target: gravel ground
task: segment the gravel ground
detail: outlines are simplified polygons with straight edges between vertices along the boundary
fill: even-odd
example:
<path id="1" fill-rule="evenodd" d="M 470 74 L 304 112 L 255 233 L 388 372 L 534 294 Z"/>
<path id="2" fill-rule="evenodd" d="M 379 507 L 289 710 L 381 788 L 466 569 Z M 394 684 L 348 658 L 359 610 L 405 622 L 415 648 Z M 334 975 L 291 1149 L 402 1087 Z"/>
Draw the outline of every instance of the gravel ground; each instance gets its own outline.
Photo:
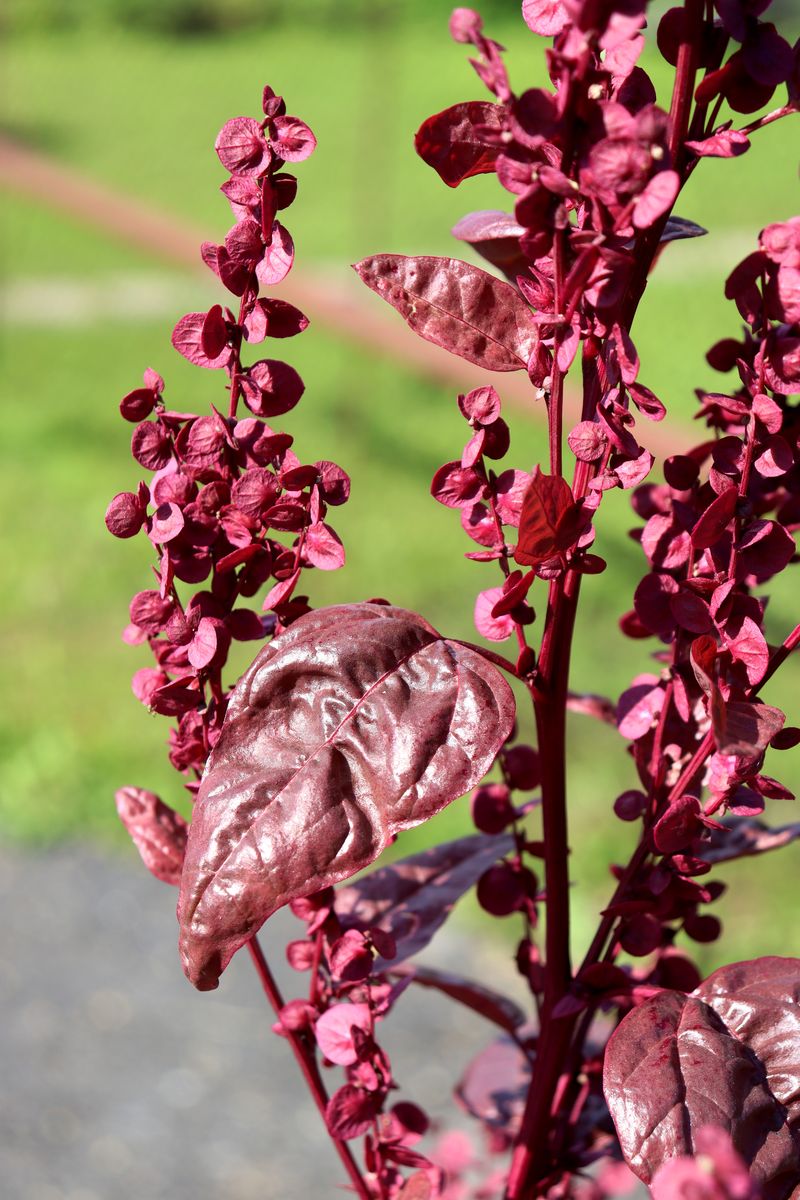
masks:
<path id="1" fill-rule="evenodd" d="M 0 847 L 0 889 L 5 903 L 0 932 L 0 994 L 4 1002 L 0 1031 L 0 1195 L 9 1200 L 335 1200 L 344 1177 L 312 1104 L 306 1097 L 286 1044 L 270 1032 L 271 1018 L 246 955 L 236 957 L 216 993 L 197 994 L 183 978 L 176 954 L 175 893 L 151 878 L 137 863 L 71 847 L 36 856 Z M 434 993 L 407 990 L 382 1037 L 406 1092 L 434 1114 L 447 1112 L 453 1079 L 445 1063 L 463 1064 L 494 1035 L 486 1023 Z M 436 942 L 430 962 L 466 970 L 498 987 L 516 988 L 507 961 L 486 947 L 478 951 L 447 931 Z M 299 993 L 298 976 L 283 964 L 282 946 L 302 928 L 292 917 L 277 914 L 263 942 L 287 996 Z"/>

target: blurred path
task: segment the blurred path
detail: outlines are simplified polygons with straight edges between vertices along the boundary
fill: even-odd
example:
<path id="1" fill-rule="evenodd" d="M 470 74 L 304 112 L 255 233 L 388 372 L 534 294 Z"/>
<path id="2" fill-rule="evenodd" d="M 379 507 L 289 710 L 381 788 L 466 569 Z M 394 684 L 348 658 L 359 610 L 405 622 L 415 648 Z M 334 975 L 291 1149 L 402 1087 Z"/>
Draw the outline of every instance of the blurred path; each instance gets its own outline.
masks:
<path id="1" fill-rule="evenodd" d="M 208 280 L 209 272 L 200 260 L 199 247 L 207 233 L 139 201 L 121 194 L 0 133 L 0 186 L 49 206 L 182 269 L 195 271 Z M 348 273 L 329 274 L 296 267 L 280 288 L 280 296 L 305 311 L 319 325 L 372 353 L 382 354 L 458 393 L 486 383 L 487 373 L 410 334 L 398 316 L 391 314 Z M 692 432 L 671 421 L 668 432 L 645 420 L 639 422 L 645 445 L 660 458 L 693 444 Z M 532 389 L 521 373 L 505 373 L 495 382 L 503 400 L 544 422 L 545 406 L 532 400 Z M 571 425 L 580 418 L 580 399 L 572 392 L 566 396 L 566 419 Z"/>
<path id="2" fill-rule="evenodd" d="M 133 859 L 72 846 L 41 853 L 0 846 L 0 889 L 5 913 L 0 928 L 0 1059 L 4 1068 L 0 1095 L 0 1174 L 3 1200 L 334 1200 L 345 1195 L 342 1171 L 283 1040 L 270 1033 L 272 1019 L 246 955 L 236 956 L 216 993 L 199 994 L 184 980 L 177 956 L 176 892 L 155 880 Z M 415 1099 L 435 1114 L 463 1123 L 449 1096 L 456 1075 L 497 1033 L 489 1023 L 431 991 L 409 988 L 381 1032 L 402 1089 L 396 1098 Z M 430 962 L 458 970 L 468 956 L 474 976 L 517 991 L 512 965 L 484 940 L 465 939 L 447 929 L 436 941 Z M 284 910 L 270 921 L 261 939 L 287 997 L 302 994 L 308 978 L 288 969 L 281 947 L 303 927 Z M 342 1072 L 333 1070 L 328 1084 L 335 1089 Z"/>

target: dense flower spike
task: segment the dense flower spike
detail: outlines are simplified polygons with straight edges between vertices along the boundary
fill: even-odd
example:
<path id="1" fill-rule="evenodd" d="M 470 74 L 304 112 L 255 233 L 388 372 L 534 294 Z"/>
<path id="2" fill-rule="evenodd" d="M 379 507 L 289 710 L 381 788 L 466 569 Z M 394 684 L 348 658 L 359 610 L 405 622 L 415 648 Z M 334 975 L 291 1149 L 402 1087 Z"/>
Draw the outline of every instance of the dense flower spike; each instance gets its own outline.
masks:
<path id="1" fill-rule="evenodd" d="M 290 236 L 275 214 L 293 202 L 297 182 L 284 168 L 309 156 L 316 142 L 305 123 L 286 115 L 282 99 L 265 95 L 265 121 L 242 117 L 227 122 L 216 142 L 218 157 L 232 175 L 222 187 L 237 220 L 221 245 L 204 244 L 201 255 L 228 291 L 239 298 L 238 315 L 216 303 L 207 313 L 190 313 L 179 320 L 172 335 L 173 346 L 194 365 L 226 372 L 229 395 L 226 414 L 214 407 L 208 416 L 167 409 L 164 380 L 152 370 L 145 372 L 144 387 L 128 393 L 119 406 L 125 419 L 137 422 L 132 441 L 133 456 L 153 476 L 134 493 L 119 494 L 110 503 L 105 522 L 114 536 L 128 538 L 143 530 L 156 548 L 158 588 L 135 596 L 125 639 L 132 643 L 147 641 L 158 666 L 137 672 L 133 691 L 148 707 L 178 720 L 170 732 L 170 760 L 194 789 L 224 721 L 229 693 L 222 676 L 232 640 L 259 640 L 287 626 L 309 608 L 304 598 L 294 598 L 304 568 L 334 569 L 344 564 L 344 548 L 326 520 L 327 507 L 347 500 L 350 482 L 342 469 L 329 461 L 303 465 L 291 449 L 293 438 L 266 423 L 294 407 L 303 393 L 303 382 L 290 364 L 267 357 L 246 365 L 241 356 L 244 345 L 302 334 L 309 321 L 294 305 L 259 293 L 287 275 L 294 254 Z M 268 592 L 265 616 L 237 601 L 255 596 L 264 587 Z M 241 401 L 255 415 L 241 417 Z M 179 594 L 179 583 L 189 584 L 187 596 Z M 190 590 L 208 581 L 205 591 Z"/>
<path id="2" fill-rule="evenodd" d="M 355 267 L 363 282 L 398 311 L 415 334 L 489 372 L 525 372 L 548 421 L 548 447 L 538 460 L 512 464 L 508 411 L 489 380 L 457 397 L 458 417 L 470 427 L 431 481 L 432 498 L 458 513 L 476 571 L 475 628 L 488 642 L 516 641 L 516 662 L 438 633 L 421 617 L 376 600 L 313 613 L 299 586 L 304 569 L 338 569 L 346 556 L 327 512 L 349 499 L 349 478 L 334 462 L 297 459 L 290 435 L 266 423 L 291 412 L 304 393 L 296 369 L 264 348 L 242 360 L 242 348 L 303 333 L 309 321 L 295 306 L 265 294 L 292 270 L 295 246 L 283 220 L 298 185 L 287 169 L 315 150 L 314 134 L 266 87 L 262 118 L 234 117 L 215 142 L 235 223 L 221 244 L 204 243 L 201 258 L 238 303 L 186 314 L 175 326 L 172 345 L 192 364 L 227 375 L 228 406 L 199 416 L 166 408 L 164 380 L 152 370 L 120 403 L 135 460 L 152 477 L 110 501 L 105 524 L 118 539 L 146 534 L 156 554 L 155 584 L 133 596 L 125 641 L 149 646 L 156 662 L 135 672 L 134 695 L 172 720 L 168 755 L 197 802 L 191 827 L 150 792 L 126 787 L 116 794 L 120 815 L 151 872 L 178 886 L 184 967 L 199 988 L 213 987 L 232 954 L 246 942 L 277 1018 L 273 1030 L 289 1042 L 360 1200 L 611 1200 L 645 1179 L 657 1200 L 793 1200 L 800 1171 L 800 1110 L 797 1099 L 800 960 L 768 958 L 723 967 L 703 982 L 681 941 L 713 943 L 723 929 L 711 906 L 726 886 L 710 874 L 717 864 L 793 843 L 800 825 L 771 826 L 762 820 L 767 801 L 794 798 L 764 760 L 799 743 L 800 733 L 761 693 L 800 641 L 800 626 L 767 639 L 765 586 L 795 562 L 800 507 L 800 217 L 770 225 L 724 285 L 744 328 L 708 351 L 723 390 L 697 392 L 705 440 L 657 465 L 645 430 L 668 414 L 643 379 L 631 328 L 649 276 L 668 242 L 706 232 L 672 210 L 701 159 L 743 155 L 761 128 L 798 110 L 798 54 L 764 17 L 771 0 L 688 0 L 661 15 L 654 38 L 674 77 L 671 96 L 660 96 L 642 65 L 647 0 L 522 0 L 522 18 L 533 35 L 554 39 L 545 52 L 549 85 L 513 90 L 500 46 L 471 8 L 455 8 L 449 26 L 490 97 L 453 105 L 425 120 L 415 137 L 417 153 L 452 189 L 493 173 L 508 207 L 467 214 L 452 232 L 492 269 L 446 257 L 376 254 Z M 581 963 L 571 962 L 566 709 L 614 725 L 636 769 L 628 787 L 605 809 L 639 835 Z M 438 991 L 496 1026 L 491 1043 L 463 1071 L 454 1096 L 485 1136 L 486 1153 L 452 1132 L 423 1154 L 428 1117 L 395 1092 L 394 1068 L 379 1040 L 382 1024 L 411 984 Z M 655 669 L 638 674 L 618 700 L 569 692 L 570 647 L 583 578 L 608 569 L 592 547 L 606 492 L 629 490 L 646 569 L 619 624 L 627 637 L 654 644 Z M 517 926 L 516 967 L 531 995 L 531 1016 L 494 987 L 416 963 L 463 894 L 473 888 L 482 911 Z M 469 787 L 475 833 L 349 879 L 400 831 L 432 815 Z M 306 929 L 285 951 L 309 990 L 285 1003 L 253 934 L 285 902 Z M 519 741 L 510 690 L 497 668 L 514 675 L 533 701 L 539 748 Z M 222 677 L 232 641 L 273 637 L 231 693 Z M 581 420 L 564 428 L 564 387 L 581 375 Z M 320 1061 L 345 1073 L 330 1095 L 322 1082 Z M 786 104 L 756 115 L 786 85 Z"/>

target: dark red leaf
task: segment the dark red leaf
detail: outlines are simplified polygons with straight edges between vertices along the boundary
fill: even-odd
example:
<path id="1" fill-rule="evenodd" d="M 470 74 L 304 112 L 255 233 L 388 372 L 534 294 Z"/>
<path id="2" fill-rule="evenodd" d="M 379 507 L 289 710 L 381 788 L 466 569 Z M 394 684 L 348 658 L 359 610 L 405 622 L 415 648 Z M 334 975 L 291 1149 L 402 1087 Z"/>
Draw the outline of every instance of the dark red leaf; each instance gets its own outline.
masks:
<path id="1" fill-rule="evenodd" d="M 452 462 L 443 465 L 436 473 L 431 484 L 431 495 L 442 504 L 454 508 L 461 508 L 473 506 L 484 494 L 484 485 L 478 474 L 470 467 L 462 467 L 461 462 Z"/>
<path id="2" fill-rule="evenodd" d="M 658 820 L 653 830 L 653 840 L 658 850 L 665 854 L 669 855 L 685 849 L 702 828 L 699 819 L 701 808 L 697 796 L 685 795 L 677 799 Z"/>
<path id="3" fill-rule="evenodd" d="M 364 283 L 399 311 L 412 329 L 425 339 L 488 370 L 504 371 L 525 370 L 535 344 L 536 334 L 528 306 L 513 287 L 476 267 L 453 259 L 382 254 L 364 260 L 353 267 Z"/>
<path id="4" fill-rule="evenodd" d="M 800 960 L 772 957 L 726 966 L 714 973 L 691 995 L 664 989 L 642 1003 L 625 1017 L 605 1048 L 604 1089 L 627 1164 L 644 1182 L 649 1182 L 662 1163 L 679 1154 L 693 1154 L 698 1130 L 709 1123 L 729 1129 L 735 1149 L 746 1161 L 768 1200 L 788 1200 L 800 1173 Z"/>
<path id="5" fill-rule="evenodd" d="M 216 356 L 210 356 L 204 348 L 203 332 L 208 313 L 195 312 L 184 315 L 174 328 L 171 339 L 173 347 L 191 363 L 209 369 L 221 368 L 228 360 L 231 351 L 225 345 Z"/>
<path id="6" fill-rule="evenodd" d="M 415 137 L 415 147 L 418 154 L 428 165 L 433 167 L 448 186 L 455 187 L 468 177 L 493 171 L 499 147 L 496 136 L 487 135 L 487 130 L 498 132 L 502 129 L 502 107 L 492 103 L 476 101 L 458 104 L 428 118 L 419 129 Z"/>
<path id="7" fill-rule="evenodd" d="M 471 245 L 482 257 L 504 272 L 513 283 L 517 276 L 526 270 L 527 262 L 520 248 L 520 238 L 526 234 L 525 228 L 517 223 L 513 217 L 499 210 L 485 210 L 471 213 L 461 219 L 451 231 L 454 237 Z"/>
<path id="8" fill-rule="evenodd" d="M 702 846 L 698 853 L 706 862 L 717 863 L 763 853 L 787 845 L 800 837 L 800 822 L 780 827 L 769 827 L 756 817 L 734 817 L 726 819 L 722 829 L 711 830 L 710 840 Z"/>
<path id="9" fill-rule="evenodd" d="M 482 780 L 515 720 L 512 690 L 494 666 L 475 650 L 445 639 L 419 616 L 384 604 L 364 603 L 319 610 L 300 618 L 260 653 L 235 688 L 219 740 L 211 755 L 194 810 L 179 906 L 182 956 L 187 975 L 202 991 L 213 987 L 233 954 L 279 906 L 353 875 L 374 860 L 396 832 L 423 822 Z"/>
<path id="10" fill-rule="evenodd" d="M 458 899 L 473 886 L 488 867 L 513 847 L 513 838 L 507 837 L 473 835 L 440 845 L 374 871 L 355 882 L 337 890 L 336 911 L 343 926 L 364 931 L 376 927 L 392 934 L 396 943 L 396 952 L 391 965 L 404 961 L 424 948 L 448 917 Z M 378 961 L 375 970 L 387 970 L 389 964 Z"/>
<path id="11" fill-rule="evenodd" d="M 215 359 L 221 355 L 227 344 L 228 333 L 221 306 L 216 304 L 207 313 L 201 331 L 201 346 L 204 354 L 211 360 Z"/>
<path id="12" fill-rule="evenodd" d="M 115 799 L 119 817 L 130 835 L 145 865 L 154 876 L 164 882 L 175 886 L 179 886 L 187 836 L 187 824 L 181 816 L 162 802 L 156 795 L 148 791 L 132 787 L 126 787 L 117 791 Z"/>
<path id="13" fill-rule="evenodd" d="M 525 1022 L 526 1014 L 515 1002 L 490 988 L 450 972 L 445 972 L 422 966 L 410 967 L 412 981 L 419 986 L 438 990 L 471 1009 L 506 1031 L 512 1032 Z"/>
<path id="14" fill-rule="evenodd" d="M 559 523 L 574 504 L 571 488 L 562 477 L 545 475 L 536 467 L 531 477 L 523 502 L 519 530 L 519 542 L 514 555 L 516 561 L 521 564 L 535 567 L 556 554 L 560 548 L 558 532 Z"/>
<path id="15" fill-rule="evenodd" d="M 326 1108 L 325 1117 L 329 1132 L 333 1138 L 346 1141 L 361 1136 L 370 1129 L 381 1106 L 381 1096 L 366 1091 L 353 1085 L 347 1084 L 338 1089 L 331 1097 Z"/>
<path id="16" fill-rule="evenodd" d="M 138 496 L 133 493 L 120 493 L 114 497 L 109 505 L 105 515 L 105 524 L 111 534 L 118 538 L 125 539 L 136 535 L 144 524 L 146 506 L 141 503 Z"/>
<path id="17" fill-rule="evenodd" d="M 693 546 L 697 549 L 703 549 L 713 546 L 723 534 L 733 518 L 738 498 L 738 493 L 736 487 L 729 487 L 712 501 L 692 530 L 691 539 Z"/>
<path id="18" fill-rule="evenodd" d="M 712 702 L 711 711 L 716 747 L 720 753 L 745 757 L 757 756 L 765 751 L 771 739 L 783 726 L 786 717 L 781 710 L 759 702 L 737 701 L 724 702 L 720 699 L 716 704 Z"/>

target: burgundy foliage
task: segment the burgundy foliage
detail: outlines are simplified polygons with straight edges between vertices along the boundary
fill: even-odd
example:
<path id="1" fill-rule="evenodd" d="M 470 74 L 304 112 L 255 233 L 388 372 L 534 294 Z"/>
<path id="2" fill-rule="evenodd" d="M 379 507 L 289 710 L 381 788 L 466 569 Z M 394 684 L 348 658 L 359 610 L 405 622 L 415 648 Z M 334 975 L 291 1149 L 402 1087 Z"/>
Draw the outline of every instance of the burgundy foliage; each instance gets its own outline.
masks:
<path id="1" fill-rule="evenodd" d="M 467 213 L 452 234 L 491 270 L 452 258 L 374 254 L 354 269 L 423 339 L 489 372 L 525 372 L 548 428 L 546 449 L 514 461 L 508 410 L 489 378 L 456 398 L 463 436 L 433 476 L 430 495 L 460 522 L 479 580 L 468 604 L 482 639 L 515 645 L 514 659 L 438 632 L 423 617 L 378 599 L 313 611 L 307 572 L 346 564 L 330 511 L 350 499 L 350 478 L 335 462 L 300 458 L 284 425 L 305 389 L 282 344 L 308 328 L 307 316 L 271 293 L 293 267 L 296 246 L 284 222 L 299 185 L 294 171 L 317 147 L 313 131 L 267 86 L 260 116 L 228 120 L 215 142 L 235 223 L 219 244 L 204 242 L 200 255 L 221 286 L 220 302 L 176 321 L 171 344 L 191 364 L 220 374 L 222 403 L 201 414 L 167 407 L 165 380 L 151 368 L 119 404 L 143 480 L 110 500 L 105 523 L 115 538 L 147 537 L 155 573 L 132 598 L 124 640 L 151 653 L 131 681 L 136 699 L 170 721 L 168 753 L 195 806 L 190 824 L 152 793 L 129 786 L 117 791 L 118 812 L 150 872 L 179 888 L 180 949 L 186 974 L 200 990 L 214 988 L 232 955 L 245 945 L 338 1154 L 352 1192 L 364 1200 L 611 1200 L 644 1179 L 656 1200 L 800 1200 L 800 958 L 765 958 L 723 966 L 703 982 L 688 947 L 720 938 L 718 865 L 794 843 L 800 823 L 775 823 L 765 807 L 794 799 L 779 777 L 781 754 L 800 744 L 800 732 L 770 700 L 769 683 L 800 643 L 800 629 L 764 627 L 769 584 L 795 563 L 800 500 L 800 217 L 769 225 L 723 286 L 738 315 L 707 356 L 720 390 L 698 390 L 699 444 L 656 462 L 646 431 L 668 411 L 644 380 L 631 329 L 650 274 L 671 242 L 706 232 L 672 210 L 693 170 L 746 153 L 763 127 L 798 111 L 800 56 L 765 17 L 771 0 L 688 0 L 665 11 L 652 33 L 671 74 L 671 93 L 661 95 L 641 65 L 647 0 L 523 0 L 522 17 L 532 35 L 548 38 L 545 84 L 514 91 L 500 46 L 472 9 L 455 8 L 449 26 L 489 95 L 431 115 L 416 133 L 416 152 L 453 189 L 481 174 L 497 176 L 499 208 Z M 597 794 L 597 821 L 624 821 L 635 843 L 627 863 L 611 864 L 614 886 L 581 961 L 571 960 L 569 849 L 566 710 L 612 725 L 631 759 L 630 782 L 617 797 Z M 643 571 L 619 628 L 653 657 L 619 697 L 570 691 L 570 651 L 580 592 L 610 566 L 594 547 L 607 491 L 630 492 Z M 428 1116 L 403 1095 L 380 1034 L 409 987 L 437 992 L 494 1026 L 493 1039 L 469 1065 L 454 1064 L 456 1101 L 475 1122 L 477 1141 L 454 1129 L 431 1142 Z M 531 1002 L 523 1007 L 490 981 L 420 962 L 458 901 L 473 889 L 478 908 L 516 930 L 514 965 Z M 467 794 L 475 833 L 358 874 L 403 832 Z M 305 986 L 285 1001 L 255 935 L 284 904 L 304 926 L 285 954 Z M 506 673 L 534 709 L 537 747 L 520 741 Z M 232 643 L 267 641 L 236 684 L 226 673 Z M 565 389 L 582 390 L 580 421 L 565 427 Z"/>
<path id="2" fill-rule="evenodd" d="M 384 604 L 364 603 L 308 613 L 262 650 L 240 680 L 230 700 L 224 726 L 211 754 L 198 794 L 188 840 L 179 903 L 182 957 L 188 977 L 200 988 L 214 987 L 231 956 L 280 905 L 349 877 L 373 861 L 398 831 L 422 823 L 481 780 L 508 736 L 515 715 L 512 691 L 497 669 L 478 652 L 444 638 L 418 616 Z"/>
<path id="3" fill-rule="evenodd" d="M 609 1042 L 605 1055 L 604 1087 L 627 1163 L 647 1183 L 670 1157 L 695 1153 L 697 1131 L 708 1125 L 723 1126 L 767 1200 L 786 1200 L 800 1178 L 800 959 L 767 958 L 722 967 L 690 994 L 663 988 L 627 1015 Z"/>

